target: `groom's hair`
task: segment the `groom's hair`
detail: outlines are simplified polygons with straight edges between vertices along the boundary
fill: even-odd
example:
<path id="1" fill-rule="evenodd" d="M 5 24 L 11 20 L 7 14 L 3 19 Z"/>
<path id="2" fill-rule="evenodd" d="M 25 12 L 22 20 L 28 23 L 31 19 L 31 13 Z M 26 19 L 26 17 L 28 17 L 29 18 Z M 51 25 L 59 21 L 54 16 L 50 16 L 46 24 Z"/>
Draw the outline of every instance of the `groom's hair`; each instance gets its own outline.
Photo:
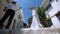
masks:
<path id="1" fill-rule="evenodd" d="M 16 2 L 14 1 L 11 2 L 16 4 Z"/>

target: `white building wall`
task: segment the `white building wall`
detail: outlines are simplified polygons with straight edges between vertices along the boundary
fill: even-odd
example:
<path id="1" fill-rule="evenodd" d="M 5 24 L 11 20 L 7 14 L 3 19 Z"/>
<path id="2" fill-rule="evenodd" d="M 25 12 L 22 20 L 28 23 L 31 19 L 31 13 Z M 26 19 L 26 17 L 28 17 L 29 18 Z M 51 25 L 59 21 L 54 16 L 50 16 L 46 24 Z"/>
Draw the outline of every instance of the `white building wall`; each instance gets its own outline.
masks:
<path id="1" fill-rule="evenodd" d="M 54 0 L 51 4 L 53 8 L 49 13 L 50 16 L 52 16 L 56 14 L 56 12 L 57 14 L 60 9 L 60 0 L 58 0 L 58 2 L 55 1 L 57 0 Z"/>
<path id="2" fill-rule="evenodd" d="M 51 4 L 53 8 L 51 11 L 50 10 L 48 14 L 50 15 L 51 18 L 52 16 L 51 20 L 53 24 L 54 27 L 60 27 L 60 23 L 59 19 L 54 15 L 57 14 L 60 9 L 60 0 L 58 0 L 58 2 L 55 0 L 51 3 Z"/>

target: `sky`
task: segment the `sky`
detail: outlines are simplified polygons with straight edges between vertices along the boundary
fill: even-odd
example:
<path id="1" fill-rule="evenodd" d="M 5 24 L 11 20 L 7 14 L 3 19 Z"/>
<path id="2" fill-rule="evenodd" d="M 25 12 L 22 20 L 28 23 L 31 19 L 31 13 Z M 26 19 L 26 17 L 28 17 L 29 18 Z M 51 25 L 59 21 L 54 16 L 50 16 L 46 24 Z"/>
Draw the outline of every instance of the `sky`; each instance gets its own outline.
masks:
<path id="1" fill-rule="evenodd" d="M 32 16 L 32 13 L 30 9 L 31 6 L 35 6 L 36 8 L 41 5 L 41 4 L 43 0 L 13 0 L 15 1 L 19 4 L 23 11 L 24 18 L 24 22 L 27 23 L 28 23 L 28 18 Z"/>

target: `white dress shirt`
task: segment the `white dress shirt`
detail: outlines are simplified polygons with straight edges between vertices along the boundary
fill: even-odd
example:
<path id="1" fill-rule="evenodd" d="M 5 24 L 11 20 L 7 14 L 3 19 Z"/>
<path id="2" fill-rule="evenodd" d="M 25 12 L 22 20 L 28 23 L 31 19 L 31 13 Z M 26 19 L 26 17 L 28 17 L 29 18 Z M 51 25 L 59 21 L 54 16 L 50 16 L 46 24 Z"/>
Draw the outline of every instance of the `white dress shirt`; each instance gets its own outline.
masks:
<path id="1" fill-rule="evenodd" d="M 11 9 L 15 11 L 17 10 L 16 6 L 12 5 L 14 4 L 8 3 L 7 3 L 6 7 L 9 9 Z"/>

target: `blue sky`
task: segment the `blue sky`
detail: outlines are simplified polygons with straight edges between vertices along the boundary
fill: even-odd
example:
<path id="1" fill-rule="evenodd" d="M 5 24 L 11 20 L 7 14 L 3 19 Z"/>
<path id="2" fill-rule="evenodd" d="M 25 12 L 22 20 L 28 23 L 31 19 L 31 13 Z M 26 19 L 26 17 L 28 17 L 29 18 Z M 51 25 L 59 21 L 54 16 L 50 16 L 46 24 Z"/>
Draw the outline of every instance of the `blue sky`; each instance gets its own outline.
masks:
<path id="1" fill-rule="evenodd" d="M 43 0 L 16 0 L 14 1 L 18 2 L 22 9 L 23 10 L 24 18 L 25 23 L 28 23 L 28 19 L 31 15 L 32 17 L 32 14 L 30 8 L 31 6 L 35 6 L 36 8 L 41 5 L 42 1 Z"/>

